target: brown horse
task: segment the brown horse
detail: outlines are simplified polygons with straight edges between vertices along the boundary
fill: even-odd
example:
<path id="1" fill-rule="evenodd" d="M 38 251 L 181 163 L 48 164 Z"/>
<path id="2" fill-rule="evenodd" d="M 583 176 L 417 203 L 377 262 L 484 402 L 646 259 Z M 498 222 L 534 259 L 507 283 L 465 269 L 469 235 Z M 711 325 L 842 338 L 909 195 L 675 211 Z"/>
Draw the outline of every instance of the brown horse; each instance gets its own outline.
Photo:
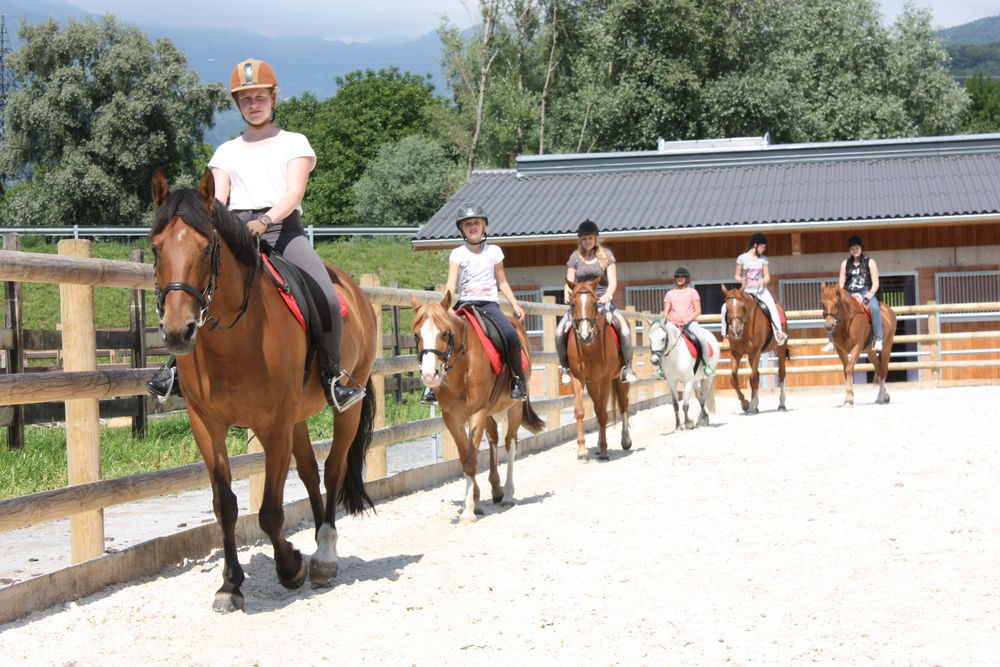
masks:
<path id="1" fill-rule="evenodd" d="M 828 332 L 832 332 L 834 345 L 843 365 L 846 391 L 844 405 L 854 405 L 853 371 L 860 356 L 866 350 L 879 381 L 879 390 L 875 403 L 880 404 L 888 403 L 890 399 L 886 383 L 892 345 L 896 327 L 896 317 L 894 311 L 885 304 L 880 304 L 883 323 L 883 348 L 880 353 L 872 350 L 873 339 L 871 322 L 864 314 L 858 301 L 845 290 L 834 284 L 824 284 L 822 285 L 821 302 L 825 327 Z"/>
<path id="2" fill-rule="evenodd" d="M 765 352 L 775 350 L 778 361 L 779 402 L 778 411 L 785 411 L 785 391 L 786 363 L 790 355 L 788 344 L 778 345 L 772 332 L 771 324 L 754 297 L 740 288 L 731 290 L 722 285 L 722 290 L 725 296 L 725 335 L 729 338 L 730 352 L 732 359 L 732 384 L 740 401 L 741 409 L 747 414 L 758 414 L 759 366 L 760 356 Z M 751 371 L 749 383 L 751 392 L 751 400 L 747 402 L 740 388 L 738 373 L 741 360 L 745 354 Z M 777 308 L 783 312 L 781 304 L 777 303 Z M 772 313 L 776 317 L 781 317 L 780 313 Z"/>
<path id="3" fill-rule="evenodd" d="M 622 419 L 621 448 L 629 450 L 632 444 L 629 429 L 629 384 L 623 381 L 620 376 L 623 363 L 619 353 L 619 346 L 612 326 L 609 321 L 610 313 L 599 310 L 596 292 L 600 278 L 591 281 L 576 283 L 566 280 L 571 290 L 570 303 L 573 335 L 567 340 L 567 354 L 574 395 L 574 412 L 577 428 L 578 460 L 588 461 L 583 425 L 584 415 L 583 390 L 585 386 L 593 404 L 599 427 L 598 456 L 599 460 L 608 460 L 606 431 L 608 420 L 608 402 L 612 402 L 612 422 L 616 407 Z"/>
<path id="4" fill-rule="evenodd" d="M 372 504 L 363 486 L 363 466 L 374 423 L 374 393 L 369 380 L 376 350 L 374 313 L 370 302 L 347 275 L 331 268 L 330 274 L 349 310 L 344 323 L 342 368 L 369 388 L 365 400 L 334 417 L 334 438 L 325 466 L 326 505 L 321 496 L 319 472 L 305 420 L 328 406 L 315 362 L 304 383 L 308 348 L 305 334 L 262 269 L 256 243 L 241 222 L 214 198 L 214 179 L 207 169 L 197 190 L 169 191 L 167 182 L 158 171 L 152 183 L 157 212 L 151 233 L 161 330 L 167 350 L 174 355 L 194 437 L 206 464 L 213 492 L 213 506 L 222 531 L 224 555 L 223 586 L 217 591 L 213 607 L 218 611 L 242 610 L 244 573 L 238 561 L 235 528 L 239 506 L 231 487 L 231 472 L 226 446 L 227 429 L 233 425 L 252 428 L 266 453 L 265 485 L 258 523 L 272 541 L 278 578 L 287 589 L 301 586 L 309 570 L 314 586 L 327 586 L 338 571 L 335 519 L 338 497 L 349 512 L 359 513 Z M 292 456 L 308 493 L 316 525 L 317 550 L 308 569 L 305 559 L 283 536 L 283 491 Z"/>
<path id="5" fill-rule="evenodd" d="M 485 430 L 489 442 L 490 462 L 489 478 L 494 503 L 510 506 L 514 504 L 513 466 L 516 456 L 517 434 L 522 424 L 534 434 L 544 429 L 544 423 L 531 407 L 530 400 L 514 401 L 509 396 L 511 373 L 509 366 L 504 366 L 499 374 L 495 373 L 482 343 L 465 318 L 451 310 L 451 294 L 449 290 L 440 303 L 421 304 L 411 294 L 411 300 L 415 313 L 413 329 L 419 345 L 418 356 L 423 384 L 434 389 L 445 424 L 455 441 L 466 478 L 466 493 L 459 521 L 474 522 L 477 514 L 484 514 L 479 507 L 479 488 L 476 481 L 479 445 Z M 507 454 L 506 480 L 504 486 L 500 486 L 497 466 L 498 426 L 492 415 L 507 412 L 507 423 L 504 441 Z M 511 318 L 524 350 L 528 350 L 526 333 L 518 320 Z M 530 362 L 523 366 L 526 383 L 530 378 Z"/>

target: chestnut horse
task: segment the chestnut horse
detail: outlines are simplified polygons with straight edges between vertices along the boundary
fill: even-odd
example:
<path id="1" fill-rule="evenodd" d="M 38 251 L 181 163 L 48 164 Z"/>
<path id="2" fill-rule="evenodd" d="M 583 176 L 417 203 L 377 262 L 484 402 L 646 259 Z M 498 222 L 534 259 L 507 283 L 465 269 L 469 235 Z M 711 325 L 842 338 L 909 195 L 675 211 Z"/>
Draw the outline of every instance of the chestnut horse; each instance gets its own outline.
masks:
<path id="1" fill-rule="evenodd" d="M 224 612 L 243 609 L 244 597 L 240 589 L 245 576 L 238 559 L 235 529 L 238 511 L 225 439 L 230 426 L 252 427 L 265 452 L 265 483 L 258 524 L 272 541 L 278 579 L 287 589 L 301 586 L 309 570 L 313 586 L 327 586 L 338 571 L 335 518 L 338 498 L 349 512 L 359 513 L 372 504 L 363 486 L 363 466 L 373 427 L 374 399 L 370 377 L 376 351 L 374 312 L 370 302 L 347 275 L 332 268 L 329 272 L 349 310 L 344 322 L 342 368 L 368 389 L 364 401 L 334 416 L 334 438 L 324 469 L 326 503 L 321 496 L 319 472 L 305 420 L 328 407 L 317 363 L 313 363 L 305 383 L 308 344 L 304 332 L 263 270 L 256 243 L 242 223 L 215 199 L 213 175 L 207 169 L 198 188 L 170 192 L 165 178 L 158 171 L 151 182 L 157 210 L 151 233 L 160 327 L 167 351 L 175 356 L 191 428 L 205 462 L 213 492 L 213 507 L 222 531 L 224 556 L 223 585 L 215 595 L 214 610 Z M 317 551 L 310 565 L 284 537 L 283 491 L 292 456 L 308 493 L 316 525 Z"/>
<path id="2" fill-rule="evenodd" d="M 880 404 L 888 403 L 890 399 L 886 384 L 892 344 L 896 328 L 896 317 L 894 311 L 884 303 L 880 304 L 883 323 L 883 350 L 875 353 L 872 349 L 873 340 L 871 323 L 864 313 L 858 301 L 845 290 L 834 284 L 824 284 L 822 285 L 821 302 L 825 327 L 828 332 L 832 332 L 834 345 L 843 365 L 846 391 L 844 405 L 854 405 L 853 371 L 860 356 L 866 350 L 879 382 L 879 390 L 875 403 Z"/>
<path id="3" fill-rule="evenodd" d="M 456 444 L 466 480 L 466 492 L 459 521 L 474 522 L 477 514 L 484 514 L 479 505 L 480 491 L 475 477 L 478 471 L 478 448 L 485 430 L 489 442 L 490 462 L 489 478 L 494 502 L 509 507 L 515 504 L 513 474 L 518 430 L 522 424 L 532 433 L 539 433 L 546 424 L 531 408 L 530 400 L 518 401 L 510 399 L 511 370 L 506 364 L 499 374 L 495 373 L 480 339 L 464 317 L 451 310 L 451 294 L 449 290 L 441 301 L 423 305 L 411 294 L 411 302 L 415 312 L 413 331 L 418 342 L 418 356 L 422 382 L 434 390 L 445 423 Z M 504 442 L 507 454 L 506 478 L 504 486 L 500 486 L 497 466 L 498 424 L 492 416 L 504 411 L 508 414 Z M 526 334 L 520 322 L 511 317 L 524 351 L 529 350 Z M 526 384 L 530 377 L 530 363 L 525 363 L 524 370 Z"/>
<path id="4" fill-rule="evenodd" d="M 772 332 L 771 323 L 753 296 L 747 293 L 741 288 L 729 290 L 723 285 L 722 290 L 725 296 L 725 334 L 728 338 L 732 360 L 732 384 L 740 401 L 741 409 L 747 414 L 758 414 L 759 366 L 759 359 L 764 352 L 775 350 L 778 361 L 779 404 L 778 411 L 785 411 L 785 391 L 786 363 L 790 355 L 787 342 L 783 345 L 778 345 Z M 740 363 L 745 354 L 751 371 L 749 382 L 751 393 L 751 400 L 747 402 L 740 388 L 738 374 Z M 781 304 L 777 303 L 777 308 L 783 312 Z M 781 313 L 772 313 L 776 317 L 780 317 Z"/>
<path id="5" fill-rule="evenodd" d="M 584 416 L 583 389 L 585 385 L 593 405 L 599 426 L 598 455 L 599 460 L 608 460 L 606 431 L 608 420 L 608 402 L 612 402 L 612 422 L 615 408 L 620 412 L 622 421 L 621 448 L 629 450 L 632 444 L 629 429 L 629 384 L 621 379 L 622 361 L 616 336 L 609 320 L 611 313 L 599 310 L 596 290 L 601 278 L 592 281 L 576 283 L 566 280 L 571 290 L 570 303 L 573 333 L 567 341 L 567 354 L 574 395 L 574 412 L 577 428 L 577 460 L 588 461 L 583 424 Z"/>

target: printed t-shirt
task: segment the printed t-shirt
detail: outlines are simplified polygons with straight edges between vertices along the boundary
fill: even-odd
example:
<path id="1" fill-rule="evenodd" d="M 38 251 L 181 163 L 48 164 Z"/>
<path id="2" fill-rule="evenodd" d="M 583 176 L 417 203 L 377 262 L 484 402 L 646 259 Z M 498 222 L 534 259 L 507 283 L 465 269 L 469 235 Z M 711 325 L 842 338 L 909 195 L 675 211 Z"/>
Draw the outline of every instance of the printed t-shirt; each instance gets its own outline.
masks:
<path id="1" fill-rule="evenodd" d="M 448 261 L 458 264 L 459 268 L 457 297 L 459 301 L 498 301 L 497 290 L 497 284 L 494 266 L 503 261 L 504 255 L 501 249 L 496 245 L 484 243 L 481 252 L 475 253 L 469 250 L 468 246 L 464 244 L 452 250 Z"/>

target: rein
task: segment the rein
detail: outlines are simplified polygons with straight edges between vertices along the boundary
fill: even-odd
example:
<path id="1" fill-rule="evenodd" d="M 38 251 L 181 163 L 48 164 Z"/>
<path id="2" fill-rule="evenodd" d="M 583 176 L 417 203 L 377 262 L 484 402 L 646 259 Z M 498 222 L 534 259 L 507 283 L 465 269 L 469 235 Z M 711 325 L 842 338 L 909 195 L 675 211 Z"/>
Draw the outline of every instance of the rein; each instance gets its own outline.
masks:
<path id="1" fill-rule="evenodd" d="M 863 313 L 863 309 L 859 308 L 859 310 L 848 314 L 844 316 L 839 315 L 843 309 L 843 300 L 840 294 L 838 292 L 837 301 L 837 309 L 835 313 L 824 310 L 822 313 L 823 318 L 830 317 L 834 318 L 834 326 L 843 321 L 848 321 L 858 314 Z"/>
<path id="2" fill-rule="evenodd" d="M 667 349 L 666 343 L 666 339 L 669 339 L 669 333 L 665 326 L 658 322 L 653 325 L 664 329 L 666 336 L 664 346 L 661 351 L 658 352 L 664 358 L 668 356 L 679 344 L 683 337 L 683 331 L 679 330 L 679 334 L 677 338 L 671 346 Z M 658 350 L 650 350 L 654 353 Z"/>
<path id="3" fill-rule="evenodd" d="M 171 291 L 178 290 L 188 293 L 196 299 L 201 306 L 198 319 L 195 325 L 199 330 L 206 322 L 210 324 L 210 330 L 230 330 L 236 325 L 247 311 L 252 288 L 260 263 L 259 258 L 255 263 L 244 288 L 244 296 L 240 311 L 229 325 L 223 326 L 220 319 L 208 313 L 214 294 L 220 283 L 220 271 L 221 241 L 216 233 L 211 249 L 209 261 L 210 265 L 208 284 L 200 291 L 188 283 L 181 281 L 170 282 L 160 290 L 159 285 L 155 285 L 156 303 L 156 311 L 161 320 L 164 313 L 165 297 Z M 258 241 L 258 256 L 259 254 L 259 239 Z"/>

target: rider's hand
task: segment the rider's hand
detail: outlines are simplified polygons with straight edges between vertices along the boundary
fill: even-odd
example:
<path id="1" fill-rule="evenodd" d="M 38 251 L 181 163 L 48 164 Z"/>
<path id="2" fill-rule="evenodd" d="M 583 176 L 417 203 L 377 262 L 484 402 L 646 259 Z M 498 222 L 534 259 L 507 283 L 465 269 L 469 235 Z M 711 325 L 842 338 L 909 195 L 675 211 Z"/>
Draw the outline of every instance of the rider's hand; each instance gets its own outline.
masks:
<path id="1" fill-rule="evenodd" d="M 610 295 L 606 293 L 606 294 L 602 296 L 598 299 L 598 303 L 604 305 L 608 304 L 612 299 L 611 295 Z"/>
<path id="2" fill-rule="evenodd" d="M 516 303 L 511 305 L 515 315 L 522 323 L 525 319 L 526 315 L 525 311 Z"/>
<path id="3" fill-rule="evenodd" d="M 254 219 L 247 223 L 247 228 L 248 230 L 254 238 L 260 238 L 266 231 L 270 227 L 258 219 Z"/>

